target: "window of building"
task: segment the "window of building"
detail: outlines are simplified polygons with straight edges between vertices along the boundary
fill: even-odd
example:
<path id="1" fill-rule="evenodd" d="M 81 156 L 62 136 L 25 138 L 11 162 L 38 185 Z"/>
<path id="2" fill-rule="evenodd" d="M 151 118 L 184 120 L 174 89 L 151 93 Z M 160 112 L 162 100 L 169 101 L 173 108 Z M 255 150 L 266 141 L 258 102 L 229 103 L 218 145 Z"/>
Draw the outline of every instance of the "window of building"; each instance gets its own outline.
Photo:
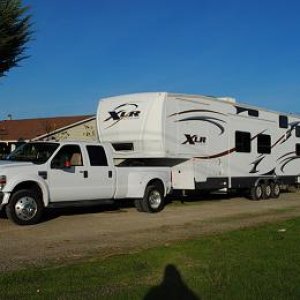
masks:
<path id="1" fill-rule="evenodd" d="M 246 132 L 236 131 L 235 136 L 235 141 L 236 151 L 239 152 L 251 152 L 251 134 L 248 132 Z"/>
<path id="2" fill-rule="evenodd" d="M 257 152 L 261 154 L 270 154 L 271 152 L 271 135 L 259 134 L 257 138 Z"/>
<path id="3" fill-rule="evenodd" d="M 104 147 L 98 146 L 88 145 L 87 148 L 88 153 L 90 161 L 90 165 L 93 166 L 108 166 L 107 159 L 105 152 L 103 148 Z"/>
<path id="4" fill-rule="evenodd" d="M 283 115 L 280 115 L 279 118 L 279 127 L 282 128 L 288 128 L 288 117 Z"/>

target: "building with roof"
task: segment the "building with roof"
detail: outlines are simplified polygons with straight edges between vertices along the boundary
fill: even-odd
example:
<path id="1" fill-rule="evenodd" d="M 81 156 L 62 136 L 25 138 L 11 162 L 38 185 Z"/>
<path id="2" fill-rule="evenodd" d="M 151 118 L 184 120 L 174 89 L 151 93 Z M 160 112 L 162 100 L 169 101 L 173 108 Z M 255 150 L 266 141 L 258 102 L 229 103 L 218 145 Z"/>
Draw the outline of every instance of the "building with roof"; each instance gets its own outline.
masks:
<path id="1" fill-rule="evenodd" d="M 65 140 L 74 141 L 96 141 L 97 139 L 96 118 L 97 117 L 93 116 L 80 121 L 79 121 L 63 127 L 54 130 L 50 132 L 36 137 L 32 140 L 47 141 L 67 141 Z"/>
<path id="2" fill-rule="evenodd" d="M 21 143 L 33 140 L 54 140 L 58 141 L 63 140 L 85 140 L 95 141 L 97 138 L 96 123 L 95 116 L 91 115 L 83 115 L 79 116 L 68 116 L 48 118 L 27 119 L 15 120 L 4 120 L 0 121 L 0 157 L 7 154 Z"/>

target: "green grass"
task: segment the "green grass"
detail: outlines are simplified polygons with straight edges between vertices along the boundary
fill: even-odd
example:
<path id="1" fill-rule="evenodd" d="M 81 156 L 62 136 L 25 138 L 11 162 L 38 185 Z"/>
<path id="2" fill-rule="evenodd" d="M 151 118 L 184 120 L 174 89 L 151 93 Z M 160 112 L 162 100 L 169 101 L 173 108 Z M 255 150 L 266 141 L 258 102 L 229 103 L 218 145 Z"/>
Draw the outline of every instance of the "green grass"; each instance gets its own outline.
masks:
<path id="1" fill-rule="evenodd" d="M 300 218 L 276 224 L 230 232 L 223 234 L 200 238 L 196 240 L 179 242 L 143 251 L 133 254 L 114 256 L 104 259 L 98 258 L 85 262 L 62 266 L 52 266 L 0 274 L 0 299 L 131 299 L 198 299 L 249 299 L 300 299 Z M 286 232 L 279 232 L 283 227 Z"/>

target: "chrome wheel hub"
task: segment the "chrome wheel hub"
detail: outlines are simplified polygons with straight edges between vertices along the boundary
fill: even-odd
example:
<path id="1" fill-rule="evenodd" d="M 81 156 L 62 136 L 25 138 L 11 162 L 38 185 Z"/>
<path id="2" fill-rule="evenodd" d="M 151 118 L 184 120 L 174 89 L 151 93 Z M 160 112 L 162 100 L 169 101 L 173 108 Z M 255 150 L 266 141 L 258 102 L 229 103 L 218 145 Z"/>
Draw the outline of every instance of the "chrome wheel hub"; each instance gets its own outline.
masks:
<path id="1" fill-rule="evenodd" d="M 271 194 L 271 187 L 268 185 L 266 188 L 266 195 L 269 197 Z"/>
<path id="2" fill-rule="evenodd" d="M 151 208 L 156 209 L 160 206 L 162 199 L 161 201 L 161 196 L 159 192 L 155 190 L 151 191 L 151 192 L 149 196 L 149 203 L 151 207 Z"/>
<path id="3" fill-rule="evenodd" d="M 256 190 L 256 194 L 257 198 L 261 198 L 262 196 L 262 189 L 259 185 Z"/>
<path id="4" fill-rule="evenodd" d="M 274 191 L 274 192 L 276 196 L 280 194 L 280 190 L 279 185 L 276 185 Z"/>
<path id="5" fill-rule="evenodd" d="M 25 221 L 32 219 L 36 214 L 38 209 L 36 201 L 35 202 L 34 198 L 30 197 L 26 196 L 28 197 L 23 197 L 18 200 L 15 205 L 15 212 L 18 218 Z"/>

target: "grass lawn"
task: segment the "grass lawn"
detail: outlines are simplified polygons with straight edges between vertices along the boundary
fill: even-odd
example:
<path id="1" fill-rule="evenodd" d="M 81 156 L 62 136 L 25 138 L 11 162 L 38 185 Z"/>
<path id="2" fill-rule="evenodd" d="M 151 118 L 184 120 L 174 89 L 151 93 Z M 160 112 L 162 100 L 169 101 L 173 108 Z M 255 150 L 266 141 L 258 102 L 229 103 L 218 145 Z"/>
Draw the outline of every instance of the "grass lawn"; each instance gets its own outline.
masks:
<path id="1" fill-rule="evenodd" d="M 135 253 L 106 258 L 96 257 L 89 261 L 65 266 L 52 266 L 0 274 L 0 299 L 133 299 L 263 299 L 300 299 L 300 218 L 275 224 L 204 237 L 195 240 L 178 242 Z"/>

